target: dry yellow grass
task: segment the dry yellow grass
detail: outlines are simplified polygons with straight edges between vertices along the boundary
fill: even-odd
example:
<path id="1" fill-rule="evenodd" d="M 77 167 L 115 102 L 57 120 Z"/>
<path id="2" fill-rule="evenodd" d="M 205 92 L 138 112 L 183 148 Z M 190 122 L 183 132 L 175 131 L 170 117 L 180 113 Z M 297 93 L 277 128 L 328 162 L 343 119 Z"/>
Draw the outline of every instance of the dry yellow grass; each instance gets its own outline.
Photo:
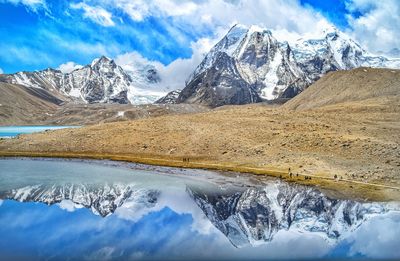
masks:
<path id="1" fill-rule="evenodd" d="M 400 100 L 398 95 L 375 94 L 363 97 L 363 100 L 349 99 L 345 102 L 328 104 L 322 107 L 306 110 L 294 110 L 257 104 L 244 106 L 231 106 L 221 109 L 195 114 L 173 115 L 130 121 L 95 125 L 77 129 L 67 129 L 29 135 L 23 135 L 16 139 L 0 141 L 0 155 L 24 155 L 74 157 L 105 158 L 171 166 L 205 168 L 267 174 L 285 178 L 288 168 L 300 176 L 290 181 L 316 185 L 335 190 L 339 194 L 378 199 L 400 199 L 398 190 L 362 184 L 363 182 L 400 188 Z M 335 175 L 339 178 L 359 183 L 351 183 L 332 180 Z M 304 181 L 304 175 L 313 176 L 312 180 Z M 189 163 L 181 161 L 185 157 L 191 158 Z M 396 73 L 394 80 L 399 79 Z"/>

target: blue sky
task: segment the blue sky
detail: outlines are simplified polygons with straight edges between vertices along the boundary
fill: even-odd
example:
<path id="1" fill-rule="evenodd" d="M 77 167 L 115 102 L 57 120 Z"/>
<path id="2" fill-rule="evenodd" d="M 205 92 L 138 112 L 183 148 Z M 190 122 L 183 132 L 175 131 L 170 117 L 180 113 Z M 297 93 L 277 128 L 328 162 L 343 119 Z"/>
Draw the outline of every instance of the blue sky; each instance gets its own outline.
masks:
<path id="1" fill-rule="evenodd" d="M 178 61 L 186 61 L 181 67 L 190 68 L 196 65 L 201 57 L 198 53 L 203 53 L 235 23 L 256 24 L 272 29 L 301 35 L 305 33 L 319 31 L 326 23 L 331 23 L 350 34 L 361 43 L 363 47 L 373 52 L 383 51 L 388 52 L 395 48 L 400 48 L 400 30 L 397 25 L 400 24 L 400 1 L 394 0 L 379 1 L 365 0 L 327 0 L 323 1 L 313 0 L 203 0 L 193 1 L 159 0 L 146 1 L 110 0 L 0 0 L 0 72 L 10 73 L 23 70 L 37 70 L 49 67 L 57 68 L 62 64 L 69 62 L 71 66 L 78 64 L 82 65 L 90 63 L 94 58 L 104 55 L 114 58 L 124 54 L 133 54 L 141 56 L 145 59 L 159 62 L 165 66 Z"/>

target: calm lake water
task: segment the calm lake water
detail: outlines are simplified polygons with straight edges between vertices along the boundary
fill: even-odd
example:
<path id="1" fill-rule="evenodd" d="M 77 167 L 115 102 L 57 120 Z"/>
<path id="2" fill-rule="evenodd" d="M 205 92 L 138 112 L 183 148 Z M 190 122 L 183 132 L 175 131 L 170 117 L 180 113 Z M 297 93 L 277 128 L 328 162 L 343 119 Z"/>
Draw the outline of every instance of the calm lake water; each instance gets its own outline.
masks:
<path id="1" fill-rule="evenodd" d="M 400 258 L 400 203 L 371 203 L 332 199 L 315 189 L 286 183 L 272 179 L 255 180 L 254 176 L 229 174 L 224 175 L 206 171 L 152 167 L 141 165 L 94 161 L 43 160 L 24 159 L 1 159 L 0 167 L 0 259 L 76 259 L 80 260 L 129 259 L 207 259 L 330 258 Z"/>
<path id="2" fill-rule="evenodd" d="M 67 128 L 75 128 L 78 126 L 0 126 L 0 138 L 11 138 L 16 136 L 20 134 L 27 134 L 37 132 L 41 132 L 47 130 L 53 130 Z"/>

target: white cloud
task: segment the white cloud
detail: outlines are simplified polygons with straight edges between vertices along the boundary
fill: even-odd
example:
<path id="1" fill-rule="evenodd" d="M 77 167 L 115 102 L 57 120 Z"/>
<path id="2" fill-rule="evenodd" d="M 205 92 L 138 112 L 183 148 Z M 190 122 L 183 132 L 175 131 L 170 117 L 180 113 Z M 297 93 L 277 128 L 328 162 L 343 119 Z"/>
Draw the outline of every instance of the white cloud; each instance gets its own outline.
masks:
<path id="1" fill-rule="evenodd" d="M 117 8 L 129 15 L 134 21 L 140 21 L 148 16 L 163 17 L 173 17 L 176 19 L 174 24 L 179 28 L 179 24 L 185 24 L 196 29 L 200 29 L 207 25 L 215 28 L 221 26 L 226 29 L 234 23 L 240 23 L 248 25 L 260 25 L 272 29 L 284 29 L 301 33 L 318 30 L 317 22 L 325 19 L 323 16 L 311 9 L 306 8 L 300 5 L 299 1 L 295 0 L 272 0 L 268 1 L 252 0 L 228 1 L 224 0 L 188 1 L 164 0 L 145 1 L 141 0 L 136 1 L 120 0 L 113 1 L 105 0 L 101 2 Z"/>
<path id="2" fill-rule="evenodd" d="M 202 60 L 204 56 L 218 40 L 218 38 L 211 39 L 209 38 L 202 38 L 197 41 L 191 43 L 192 55 L 190 58 L 185 59 L 179 58 L 167 65 L 165 65 L 157 61 L 150 61 L 137 52 L 131 52 L 120 55 L 115 58 L 115 62 L 125 70 L 133 72 L 137 71 L 137 66 L 142 64 L 152 64 L 157 70 L 162 80 L 161 84 L 164 89 L 168 90 L 183 89 L 185 86 L 185 81 L 190 75 Z"/>
<path id="3" fill-rule="evenodd" d="M 82 68 L 82 65 L 77 64 L 71 61 L 60 65 L 57 69 L 63 72 L 64 73 L 69 73 L 76 69 Z"/>
<path id="4" fill-rule="evenodd" d="M 46 4 L 45 0 L 0 0 L 0 3 L 8 3 L 6 2 L 16 5 L 20 5 L 20 4 L 25 6 L 30 10 L 36 12 L 41 8 L 45 10 L 48 15 L 49 13 L 49 11 L 46 5 Z"/>
<path id="5" fill-rule="evenodd" d="M 213 32 L 222 30 L 227 31 L 235 22 L 247 25 L 256 25 L 273 30 L 278 37 L 283 35 L 292 39 L 301 37 L 320 34 L 330 24 L 326 18 L 310 6 L 302 6 L 298 0 L 271 0 L 267 1 L 255 0 L 237 0 L 233 1 L 223 0 L 184 1 L 170 0 L 139 1 L 119 0 L 98 0 L 110 8 L 116 8 L 130 16 L 135 21 L 141 21 L 150 15 L 161 19 L 167 17 L 172 18 L 173 23 L 166 28 L 178 41 L 182 34 L 179 29 L 190 30 L 196 35 L 207 30 Z M 360 42 L 363 47 L 372 52 L 387 51 L 400 46 L 400 31 L 398 26 L 400 22 L 400 1 L 396 0 L 379 1 L 371 0 L 347 0 L 346 7 L 351 11 L 364 13 L 360 17 L 356 18 L 349 16 L 348 20 L 351 27 L 347 32 Z"/>
<path id="6" fill-rule="evenodd" d="M 191 1 L 164 0 L 152 0 L 154 1 L 138 0 L 133 1 L 129 0 L 104 0 L 99 2 L 105 3 L 111 7 L 116 7 L 130 16 L 132 20 L 136 21 L 140 21 L 144 20 L 147 16 L 177 16 L 190 15 L 195 12 L 199 5 Z"/>
<path id="7" fill-rule="evenodd" d="M 114 256 L 116 249 L 116 248 L 108 246 L 105 246 L 93 252 L 84 259 L 91 260 L 110 260 L 114 259 L 119 256 L 118 255 Z"/>
<path id="8" fill-rule="evenodd" d="M 400 47 L 400 1 L 396 0 L 377 1 L 373 0 L 354 0 L 347 3 L 347 8 L 352 11 L 357 11 L 364 14 L 357 18 L 349 17 L 348 18 L 351 28 L 350 32 L 354 37 L 357 40 L 368 50 L 374 52 L 382 51 L 386 52 L 390 52 L 392 49 Z"/>
<path id="9" fill-rule="evenodd" d="M 168 16 L 176 16 L 191 15 L 198 9 L 198 5 L 192 2 L 186 1 L 161 0 L 154 0 L 153 2 L 154 6 L 158 7 L 158 8 Z"/>
<path id="10" fill-rule="evenodd" d="M 142 67 L 142 65 L 151 64 L 155 66 L 159 66 L 158 63 L 160 62 L 152 61 L 151 61 L 145 58 L 139 53 L 135 51 L 127 53 L 126 53 L 119 55 L 114 59 L 117 65 L 121 66 L 124 70 L 132 72 L 134 72 L 139 70 L 142 69 L 137 67 Z"/>
<path id="11" fill-rule="evenodd" d="M 84 12 L 84 17 L 89 19 L 98 24 L 106 27 L 109 26 L 114 26 L 115 24 L 113 20 L 112 19 L 112 14 L 101 7 L 97 6 L 91 6 L 81 2 L 82 3 L 72 4 L 69 6 L 74 9 L 82 9 Z"/>
<path id="12" fill-rule="evenodd" d="M 4 72 L 0 67 L 0 74 L 3 74 Z"/>
<path id="13" fill-rule="evenodd" d="M 43 5 L 45 1 L 43 0 L 1 0 L 0 2 L 8 2 L 16 5 L 19 4 L 27 5 L 28 6 Z"/>
<path id="14" fill-rule="evenodd" d="M 185 86 L 185 82 L 187 79 L 197 66 L 203 60 L 204 56 L 212 47 L 217 41 L 216 39 L 202 38 L 197 41 L 191 44 L 192 54 L 191 58 L 185 59 L 179 58 L 174 61 L 166 66 L 160 65 L 157 68 L 163 81 L 163 83 L 171 89 L 183 89 Z"/>
<path id="15" fill-rule="evenodd" d="M 115 7 L 120 9 L 131 17 L 132 20 L 137 21 L 141 21 L 146 17 L 150 15 L 150 7 L 147 1 L 137 0 L 138 1 L 122 0 L 118 0 L 116 1 L 107 1 L 110 5 L 114 5 Z"/>

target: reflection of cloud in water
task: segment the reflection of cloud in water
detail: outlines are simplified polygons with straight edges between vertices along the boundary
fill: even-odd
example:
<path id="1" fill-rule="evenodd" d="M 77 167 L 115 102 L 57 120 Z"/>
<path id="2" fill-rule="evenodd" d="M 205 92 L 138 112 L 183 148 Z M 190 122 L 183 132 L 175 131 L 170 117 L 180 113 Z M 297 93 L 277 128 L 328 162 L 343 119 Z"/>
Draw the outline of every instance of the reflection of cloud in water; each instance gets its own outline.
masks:
<path id="1" fill-rule="evenodd" d="M 149 206 L 136 201 L 136 200 L 125 202 L 123 205 L 116 209 L 115 214 L 120 218 L 136 222 L 151 212 L 156 212 L 166 208 L 168 208 L 178 214 L 189 214 L 193 217 L 192 229 L 201 234 L 209 234 L 214 227 L 201 210 L 189 196 L 186 192 L 186 188 L 182 186 L 183 187 L 176 187 L 172 189 L 164 188 L 157 199 L 157 203 L 153 206 Z"/>
<path id="2" fill-rule="evenodd" d="M 382 216 L 378 216 L 367 221 L 346 240 L 352 245 L 350 249 L 350 255 L 355 255 L 360 254 L 367 257 L 376 258 L 400 258 L 400 212 L 393 212 Z"/>
<path id="3" fill-rule="evenodd" d="M 163 200 L 175 200 L 179 214 L 169 208 L 154 207 L 140 217 L 135 217 L 135 221 L 129 220 L 129 216 L 111 215 L 105 218 L 95 215 L 88 209 L 75 209 L 74 213 L 62 210 L 57 206 L 48 206 L 38 203 L 22 203 L 11 201 L 3 202 L 3 214 L 0 213 L 0 223 L 8 225 L 0 228 L 0 233 L 11 235 L 7 240 L 13 246 L 15 241 L 22 245 L 27 244 L 33 244 L 32 248 L 38 247 L 35 242 L 46 247 L 45 254 L 64 256 L 71 254 L 70 249 L 76 249 L 76 254 L 87 259 L 96 259 L 100 256 L 114 258 L 142 257 L 160 259 L 167 257 L 174 258 L 185 256 L 197 258 L 228 259 L 275 258 L 306 258 L 331 257 L 332 247 L 317 234 L 282 230 L 278 231 L 271 242 L 256 247 L 248 246 L 241 248 L 235 248 L 223 234 L 212 226 L 206 235 L 192 228 L 196 218 L 185 213 L 186 209 L 180 209 L 180 204 L 184 204 L 185 198 L 165 194 L 165 199 L 160 194 L 160 206 L 164 205 Z M 397 250 L 400 219 L 400 213 L 389 213 L 381 216 L 377 216 L 366 222 L 344 242 L 350 250 L 350 255 L 362 254 L 368 257 L 400 257 Z M 8 210 L 8 214 L 4 216 L 4 208 L 11 205 L 15 206 Z M 26 231 L 30 231 L 30 237 L 26 238 Z M 0 239 L 0 244 L 8 245 Z M 45 232 L 47 237 L 42 238 Z"/>
<path id="4" fill-rule="evenodd" d="M 3 204 L 3 200 L 0 199 L 0 206 Z"/>
<path id="5" fill-rule="evenodd" d="M 70 200 L 65 200 L 65 199 L 58 203 L 58 205 L 60 208 L 69 212 L 72 212 L 76 210 L 77 209 L 83 208 L 83 206 L 75 203 Z"/>

